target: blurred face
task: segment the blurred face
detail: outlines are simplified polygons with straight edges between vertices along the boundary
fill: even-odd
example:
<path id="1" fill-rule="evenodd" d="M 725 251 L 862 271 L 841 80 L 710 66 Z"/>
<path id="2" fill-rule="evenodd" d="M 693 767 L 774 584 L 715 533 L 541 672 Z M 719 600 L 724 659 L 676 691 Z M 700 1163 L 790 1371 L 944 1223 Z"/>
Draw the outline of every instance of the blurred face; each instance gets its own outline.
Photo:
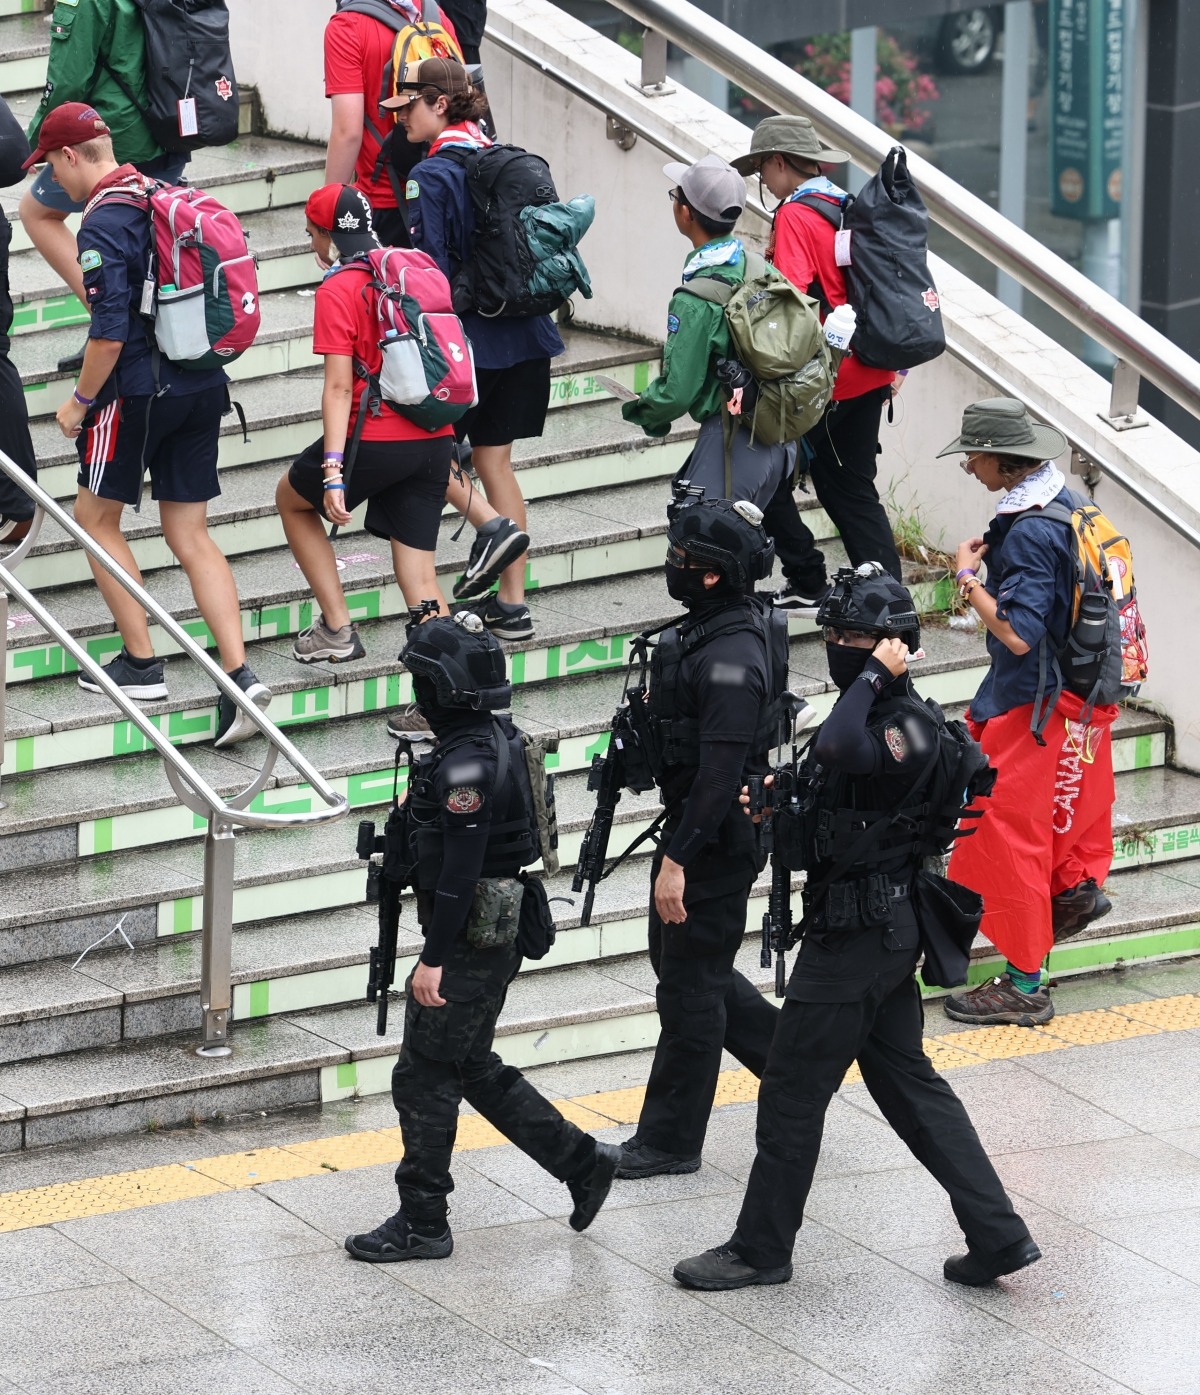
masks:
<path id="1" fill-rule="evenodd" d="M 432 105 L 422 96 L 398 110 L 397 115 L 408 141 L 415 144 L 423 144 L 434 140 L 448 125 L 446 114 L 448 99 L 440 94 Z"/>

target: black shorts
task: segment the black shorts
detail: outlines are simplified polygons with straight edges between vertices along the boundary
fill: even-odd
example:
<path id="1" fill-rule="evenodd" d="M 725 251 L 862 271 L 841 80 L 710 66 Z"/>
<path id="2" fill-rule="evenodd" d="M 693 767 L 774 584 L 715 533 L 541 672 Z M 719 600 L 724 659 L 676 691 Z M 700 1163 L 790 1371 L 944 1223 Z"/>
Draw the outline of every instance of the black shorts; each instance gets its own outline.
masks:
<path id="1" fill-rule="evenodd" d="M 150 472 L 152 498 L 167 502 L 206 502 L 220 494 L 217 466 L 220 425 L 228 400 L 226 384 L 220 383 L 196 393 L 178 396 L 132 396 L 118 399 L 101 408 L 89 410 L 76 443 L 81 466 L 76 481 L 97 496 L 130 504 L 138 503 L 144 473 Z"/>
<path id="2" fill-rule="evenodd" d="M 364 526 L 372 535 L 423 551 L 435 552 L 441 515 L 448 486 L 453 438 L 448 435 L 424 440 L 390 441 L 361 441 L 347 480 L 346 508 L 351 511 L 364 500 L 368 500 Z M 323 440 L 317 440 L 294 461 L 287 476 L 293 489 L 324 516 Z"/>
<path id="3" fill-rule="evenodd" d="M 454 426 L 458 441 L 469 438 L 472 447 L 506 445 L 518 439 L 542 436 L 550 395 L 550 358 L 538 358 L 524 361 L 504 369 L 476 369 L 479 402 Z"/>

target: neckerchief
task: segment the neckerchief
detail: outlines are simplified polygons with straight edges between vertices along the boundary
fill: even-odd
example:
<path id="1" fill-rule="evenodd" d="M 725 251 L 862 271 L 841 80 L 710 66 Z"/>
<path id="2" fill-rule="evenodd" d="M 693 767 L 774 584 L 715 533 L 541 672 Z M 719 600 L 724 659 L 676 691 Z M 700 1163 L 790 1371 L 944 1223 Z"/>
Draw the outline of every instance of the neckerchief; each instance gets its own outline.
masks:
<path id="1" fill-rule="evenodd" d="M 451 145 L 466 148 L 485 148 L 494 144 L 475 122 L 468 121 L 447 126 L 437 138 L 430 144 L 429 157 L 435 156 L 444 146 Z"/>
<path id="2" fill-rule="evenodd" d="M 1012 514 L 1031 508 L 1041 508 L 1053 501 L 1066 485 L 1065 475 L 1051 462 L 1047 461 L 1034 472 L 1006 493 L 997 506 L 997 514 Z"/>
<path id="3" fill-rule="evenodd" d="M 685 282 L 701 271 L 713 267 L 727 265 L 736 265 L 745 258 L 742 242 L 734 236 L 725 239 L 705 244 L 694 252 L 687 260 L 683 272 L 683 278 Z"/>

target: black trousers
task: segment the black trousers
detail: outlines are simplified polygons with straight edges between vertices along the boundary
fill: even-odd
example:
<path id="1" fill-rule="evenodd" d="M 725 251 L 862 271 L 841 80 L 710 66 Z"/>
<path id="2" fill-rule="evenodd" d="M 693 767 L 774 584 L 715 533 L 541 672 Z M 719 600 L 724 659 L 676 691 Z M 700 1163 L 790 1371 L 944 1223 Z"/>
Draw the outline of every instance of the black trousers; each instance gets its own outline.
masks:
<path id="1" fill-rule="evenodd" d="M 460 1102 L 465 1097 L 479 1114 L 559 1180 L 568 1181 L 593 1165 L 596 1142 L 568 1120 L 513 1067 L 506 1065 L 492 1049 L 496 1022 L 505 1002 L 507 987 L 519 969 L 521 959 L 514 948 L 475 950 L 461 940 L 444 968 L 441 989 L 445 1007 L 423 1008 L 412 996 L 409 978 L 403 1046 L 392 1076 L 392 1094 L 403 1136 L 404 1154 L 395 1174 L 403 1212 L 412 1223 L 438 1224 L 446 1219 L 447 1199 L 454 1186 L 450 1170 Z"/>
<path id="2" fill-rule="evenodd" d="M 1026 1225 L 1014 1210 L 961 1102 L 935 1070 L 921 1047 L 923 1012 L 914 974 L 916 951 L 895 955 L 898 963 L 852 1001 L 797 1001 L 792 996 L 803 962 L 798 962 L 761 1081 L 756 1131 L 757 1151 L 731 1245 L 755 1267 L 780 1267 L 790 1260 L 817 1164 L 827 1106 L 853 1060 L 858 1060 L 866 1087 L 888 1123 L 946 1192 L 971 1250 L 990 1254 L 1029 1236 Z"/>
<path id="3" fill-rule="evenodd" d="M 820 422 L 803 439 L 798 467 L 802 476 L 807 471 L 819 500 L 839 532 L 853 566 L 876 560 L 899 581 L 901 570 L 890 523 L 875 486 L 881 412 L 890 390 L 881 387 L 854 398 L 831 402 Z M 812 533 L 800 519 L 788 480 L 783 482 L 764 513 L 764 527 L 774 540 L 784 576 L 802 591 L 820 587 L 825 579 L 824 558 L 816 549 Z"/>
<path id="4" fill-rule="evenodd" d="M 30 434 L 25 397 L 18 371 L 7 355 L 7 342 L 0 337 L 0 449 L 32 479 L 37 480 L 37 465 Z M 34 502 L 6 475 L 0 472 L 0 514 L 10 519 L 27 520 L 33 518 Z"/>
<path id="5" fill-rule="evenodd" d="M 686 920 L 680 925 L 662 925 L 651 896 L 649 915 L 649 954 L 658 979 L 656 994 L 660 1025 L 660 1034 L 636 1134 L 648 1146 L 681 1156 L 701 1154 L 725 1048 L 758 1077 L 763 1073 L 779 1013 L 733 965 L 744 938 L 751 878 L 742 887 L 723 895 L 693 901 L 691 883 L 685 892 Z M 661 862 L 656 856 L 652 863 L 651 888 Z"/>

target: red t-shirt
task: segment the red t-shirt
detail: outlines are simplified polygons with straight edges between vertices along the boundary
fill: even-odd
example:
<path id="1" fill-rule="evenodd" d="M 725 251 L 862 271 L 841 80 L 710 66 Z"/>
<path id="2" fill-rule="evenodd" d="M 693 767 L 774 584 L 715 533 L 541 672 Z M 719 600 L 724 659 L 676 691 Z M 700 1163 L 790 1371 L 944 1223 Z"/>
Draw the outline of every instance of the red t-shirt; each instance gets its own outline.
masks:
<path id="1" fill-rule="evenodd" d="M 327 23 L 324 36 L 324 63 L 326 96 L 361 94 L 365 101 L 363 136 L 355 168 L 355 184 L 376 208 L 397 208 L 397 201 L 385 170 L 375 179 L 375 169 L 382 143 L 395 124 L 391 113 L 380 113 L 378 106 L 385 69 L 391 62 L 396 32 L 371 16 L 355 12 L 338 12 Z M 440 22 L 448 34 L 457 41 L 457 35 L 444 13 Z M 397 138 L 405 139 L 402 130 Z"/>
<path id="2" fill-rule="evenodd" d="M 361 292 L 368 277 L 364 271 L 349 268 L 326 276 L 316 293 L 313 343 L 314 353 L 351 356 L 364 364 L 372 375 L 377 375 L 382 365 L 377 322 Z M 378 417 L 367 414 L 361 438 L 368 441 L 422 440 L 454 434 L 450 425 L 429 432 L 385 405 Z M 347 432 L 349 442 L 367 384 L 355 375 L 353 405 Z"/>
<path id="3" fill-rule="evenodd" d="M 783 204 L 776 213 L 768 256 L 777 269 L 800 290 L 806 292 L 814 281 L 819 281 L 827 301 L 834 308 L 848 301 L 842 269 L 836 263 L 834 252 L 835 230 L 831 223 L 815 210 L 797 202 Z M 892 383 L 895 371 L 866 367 L 851 352 L 842 361 L 836 378 L 833 396 L 835 400 L 849 399 Z"/>

